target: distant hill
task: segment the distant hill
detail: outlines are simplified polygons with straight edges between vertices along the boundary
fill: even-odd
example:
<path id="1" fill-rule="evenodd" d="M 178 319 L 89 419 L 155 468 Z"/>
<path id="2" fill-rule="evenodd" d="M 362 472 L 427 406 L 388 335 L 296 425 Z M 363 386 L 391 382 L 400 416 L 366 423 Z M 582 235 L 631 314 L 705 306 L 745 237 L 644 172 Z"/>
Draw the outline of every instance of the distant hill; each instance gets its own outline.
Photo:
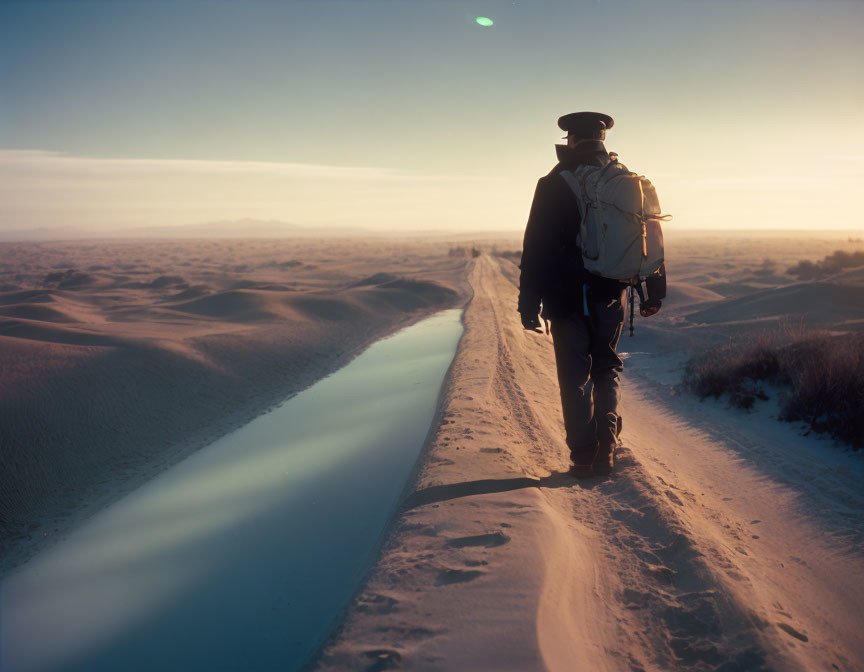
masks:
<path id="1" fill-rule="evenodd" d="M 689 322 L 706 324 L 729 323 L 738 323 L 757 320 L 789 318 L 803 319 L 811 326 L 841 325 L 860 321 L 864 315 L 864 287 L 851 284 L 841 284 L 825 282 L 794 283 L 780 288 L 763 290 L 741 297 L 713 303 L 705 308 L 687 315 Z"/>
<path id="2" fill-rule="evenodd" d="M 354 227 L 305 227 L 292 223 L 273 220 L 246 219 L 207 222 L 185 225 L 169 225 L 138 227 L 112 230 L 63 227 L 45 227 L 7 231 L 0 231 L 0 241 L 37 241 L 120 238 L 168 238 L 172 239 L 193 238 L 269 238 L 308 236 L 342 236 L 375 235 L 370 231 Z"/>
<path id="3" fill-rule="evenodd" d="M 182 225 L 161 225 L 110 230 L 67 227 L 45 227 L 4 231 L 0 230 L 0 242 L 20 242 L 59 241 L 98 239 L 145 239 L 262 238 L 327 237 L 387 237 L 445 239 L 450 241 L 485 240 L 493 242 L 502 237 L 521 239 L 522 232 L 505 230 L 481 231 L 447 230 L 444 226 L 440 229 L 409 230 L 373 229 L 339 225 L 317 226 L 306 226 L 275 220 L 242 219 L 228 220 Z"/>

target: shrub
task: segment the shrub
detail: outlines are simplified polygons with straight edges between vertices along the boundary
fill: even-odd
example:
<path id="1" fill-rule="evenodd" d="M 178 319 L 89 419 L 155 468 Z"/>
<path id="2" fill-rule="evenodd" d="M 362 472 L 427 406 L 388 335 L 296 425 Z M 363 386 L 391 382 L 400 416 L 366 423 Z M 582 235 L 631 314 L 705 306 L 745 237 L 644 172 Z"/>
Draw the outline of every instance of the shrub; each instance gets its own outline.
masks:
<path id="1" fill-rule="evenodd" d="M 764 258 L 759 268 L 758 268 L 753 271 L 753 275 L 757 277 L 772 277 L 776 272 L 777 262 L 774 260 L 768 257 Z"/>
<path id="2" fill-rule="evenodd" d="M 858 450 L 864 445 L 864 334 L 833 336 L 825 332 L 787 331 L 772 335 L 764 334 L 744 343 L 730 343 L 722 348 L 704 353 L 690 360 L 685 368 L 684 383 L 686 388 L 701 398 L 727 396 L 734 407 L 750 410 L 758 398 L 767 398 L 762 384 L 767 383 L 785 388 L 781 403 L 780 420 L 806 423 L 811 430 L 826 433 Z"/>
<path id="3" fill-rule="evenodd" d="M 819 262 L 802 261 L 788 269 L 787 273 L 795 276 L 802 280 L 811 280 L 837 273 L 845 269 L 864 266 L 864 251 L 847 252 L 842 250 L 838 250 L 827 256 Z"/>

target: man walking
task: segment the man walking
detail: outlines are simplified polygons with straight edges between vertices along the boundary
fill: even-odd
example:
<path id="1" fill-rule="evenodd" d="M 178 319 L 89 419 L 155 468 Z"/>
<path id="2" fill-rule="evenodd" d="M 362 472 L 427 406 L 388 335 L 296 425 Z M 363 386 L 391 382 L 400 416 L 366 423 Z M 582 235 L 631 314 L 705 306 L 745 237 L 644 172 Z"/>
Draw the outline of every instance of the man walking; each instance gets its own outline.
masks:
<path id="1" fill-rule="evenodd" d="M 611 161 L 604 144 L 605 134 L 615 123 L 609 115 L 591 112 L 577 112 L 560 117 L 557 125 L 566 132 L 567 145 L 556 145 L 558 164 L 538 182 L 523 241 L 518 309 L 524 329 L 542 332 L 538 314 L 551 325 L 567 442 L 572 462 L 570 473 L 578 478 L 611 473 L 621 425 L 619 410 L 619 374 L 624 366 L 616 351 L 624 323 L 626 283 L 587 273 L 583 265 L 579 236 L 581 216 L 578 198 L 560 173 L 584 165 L 603 166 Z"/>

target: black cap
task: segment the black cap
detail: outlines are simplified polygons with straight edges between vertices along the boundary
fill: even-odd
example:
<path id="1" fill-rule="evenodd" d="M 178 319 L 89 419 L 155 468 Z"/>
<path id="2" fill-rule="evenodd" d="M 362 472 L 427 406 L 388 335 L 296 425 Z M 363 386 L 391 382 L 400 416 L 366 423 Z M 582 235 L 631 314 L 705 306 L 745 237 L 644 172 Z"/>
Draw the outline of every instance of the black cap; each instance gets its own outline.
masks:
<path id="1" fill-rule="evenodd" d="M 595 112 L 576 112 L 562 116 L 558 120 L 558 124 L 560 128 L 568 133 L 578 137 L 587 138 L 594 138 L 604 130 L 611 128 L 615 122 L 611 116 Z"/>

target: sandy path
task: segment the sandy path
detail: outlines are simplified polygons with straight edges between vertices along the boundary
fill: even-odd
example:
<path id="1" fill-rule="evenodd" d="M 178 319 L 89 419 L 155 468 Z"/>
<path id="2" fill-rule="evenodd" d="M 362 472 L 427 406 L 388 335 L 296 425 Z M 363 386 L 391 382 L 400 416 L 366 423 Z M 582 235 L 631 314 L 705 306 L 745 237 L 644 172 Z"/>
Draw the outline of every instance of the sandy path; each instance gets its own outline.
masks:
<path id="1" fill-rule="evenodd" d="M 837 505 L 834 522 L 826 525 L 806 493 L 781 482 L 759 466 L 758 460 L 741 459 L 740 453 L 754 453 L 764 460 L 784 460 L 788 469 L 795 466 L 796 456 L 779 444 L 775 453 L 746 428 L 712 417 L 714 428 L 710 435 L 673 413 L 640 382 L 627 386 L 628 441 L 654 491 L 667 497 L 673 504 L 683 528 L 717 576 L 719 587 L 753 614 L 755 624 L 764 630 L 764 637 L 788 657 L 788 669 L 862 669 L 864 649 L 859 633 L 864 619 L 864 566 L 853 530 L 838 525 L 842 509 L 856 510 L 859 523 L 864 505 L 864 492 Z M 663 419 L 663 436 L 658 438 L 656 427 L 658 417 Z M 812 464 L 814 476 L 820 465 Z M 843 496 L 838 487 L 832 494 Z"/>
<path id="2" fill-rule="evenodd" d="M 324 649 L 319 669 L 502 670 L 861 670 L 864 648 L 855 633 L 862 621 L 862 559 L 845 538 L 829 537 L 796 501 L 796 493 L 737 456 L 732 448 L 679 415 L 650 386 L 627 379 L 623 451 L 615 477 L 582 482 L 561 473 L 567 466 L 551 338 L 523 332 L 518 322 L 513 268 L 509 262 L 481 256 L 470 275 L 475 295 L 465 314 L 466 329 L 443 396 L 441 416 L 413 494 L 408 499 L 379 562 L 348 615 L 341 633 Z"/>

